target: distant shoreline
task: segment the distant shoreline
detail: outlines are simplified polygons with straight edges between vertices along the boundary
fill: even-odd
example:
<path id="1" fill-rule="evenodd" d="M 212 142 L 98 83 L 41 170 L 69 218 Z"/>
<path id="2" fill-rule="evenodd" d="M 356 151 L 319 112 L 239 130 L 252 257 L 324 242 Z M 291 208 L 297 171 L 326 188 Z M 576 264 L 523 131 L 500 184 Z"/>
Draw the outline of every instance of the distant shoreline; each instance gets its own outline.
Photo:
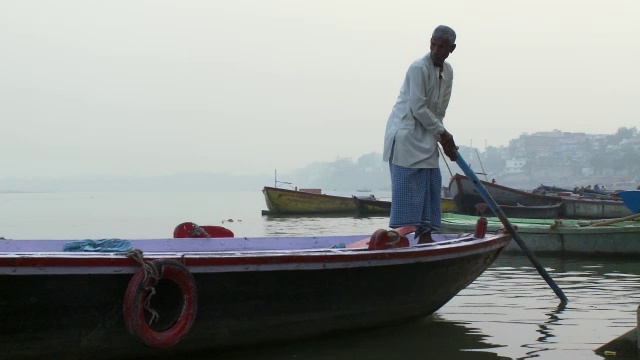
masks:
<path id="1" fill-rule="evenodd" d="M 11 194 L 28 193 L 42 193 L 42 191 L 26 191 L 28 190 L 22 191 L 1 191 L 0 189 L 0 194 Z"/>

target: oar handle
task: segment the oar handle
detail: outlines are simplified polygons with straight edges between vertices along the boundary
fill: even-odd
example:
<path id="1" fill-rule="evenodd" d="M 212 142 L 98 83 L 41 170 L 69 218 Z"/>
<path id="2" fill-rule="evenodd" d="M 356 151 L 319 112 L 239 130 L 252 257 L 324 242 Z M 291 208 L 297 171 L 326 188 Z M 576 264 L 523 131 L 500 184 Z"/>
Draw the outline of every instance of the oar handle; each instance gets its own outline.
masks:
<path id="1" fill-rule="evenodd" d="M 567 303 L 568 299 L 563 292 L 554 281 L 543 266 L 539 262 L 522 239 L 499 206 L 491 196 L 482 183 L 463 158 L 459 152 L 457 152 L 457 158 L 456 162 L 466 175 L 473 183 L 485 202 L 494 213 L 497 216 L 516 242 L 532 263 L 539 273 L 560 299 L 562 303 Z"/>

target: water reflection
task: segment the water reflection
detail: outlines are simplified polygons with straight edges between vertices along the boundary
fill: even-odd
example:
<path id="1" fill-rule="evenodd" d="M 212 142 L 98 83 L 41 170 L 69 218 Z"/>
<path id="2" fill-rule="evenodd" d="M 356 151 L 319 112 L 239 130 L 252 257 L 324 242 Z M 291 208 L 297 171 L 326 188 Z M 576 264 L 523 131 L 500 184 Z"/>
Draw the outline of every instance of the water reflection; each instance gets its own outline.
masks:
<path id="1" fill-rule="evenodd" d="M 488 358 L 525 359 L 533 358 L 554 359 L 603 359 L 593 350 L 623 334 L 636 325 L 635 311 L 640 303 L 640 262 L 635 259 L 605 258 L 565 258 L 546 256 L 537 257 L 570 300 L 566 307 L 559 307 L 559 300 L 525 256 L 503 254 L 483 275 L 436 313 L 435 320 L 383 330 L 348 337 L 313 342 L 307 342 L 291 347 L 270 348 L 267 359 L 280 355 L 308 358 L 328 358 L 334 354 L 339 358 L 362 359 L 374 358 L 385 359 L 429 359 Z M 294 218 L 263 218 L 264 232 L 270 235 L 349 234 L 366 234 L 387 226 L 388 218 L 320 218 L 316 217 Z M 446 338 L 441 337 L 441 331 L 447 331 L 447 326 L 463 327 L 465 331 L 449 331 Z M 404 344 L 405 348 L 397 349 L 395 344 Z M 368 343 L 367 336 L 377 340 Z"/>
<path id="2" fill-rule="evenodd" d="M 539 257 L 540 262 L 544 265 L 570 300 L 566 307 L 558 307 L 559 301 L 525 256 L 502 256 L 477 280 L 445 306 L 439 313 L 450 320 L 466 319 L 497 341 L 507 345 L 496 350 L 498 354 L 515 359 L 538 358 L 559 358 L 601 359 L 593 350 L 635 327 L 635 310 L 640 300 L 640 295 L 637 290 L 640 279 L 640 263 L 631 260 L 593 259 L 567 259 L 548 257 Z"/>
<path id="3" fill-rule="evenodd" d="M 263 216 L 264 236 L 271 236 L 320 235 L 340 235 L 363 234 L 369 234 L 378 229 L 383 228 L 388 228 L 388 217 L 361 217 L 361 218 L 350 216 L 321 217 L 315 216 Z"/>
<path id="4" fill-rule="evenodd" d="M 537 332 L 542 335 L 536 339 L 536 343 L 523 345 L 523 348 L 531 348 L 531 351 L 526 352 L 526 358 L 531 358 L 538 357 L 538 353 L 542 353 L 553 349 L 553 347 L 543 346 L 544 343 L 553 344 L 555 336 L 553 332 L 554 325 L 558 325 L 561 321 L 560 315 L 566 307 L 566 305 L 562 303 L 552 311 L 545 315 L 549 318 L 538 326 Z"/>
<path id="5" fill-rule="evenodd" d="M 222 358 L 227 359 L 338 359 L 449 359 L 471 360 L 508 359 L 499 356 L 490 350 L 499 346 L 485 341 L 487 335 L 463 322 L 450 322 L 437 314 L 429 318 L 386 327 L 353 333 L 343 333 L 321 338 L 289 344 L 220 352 L 207 355 L 206 359 Z"/>

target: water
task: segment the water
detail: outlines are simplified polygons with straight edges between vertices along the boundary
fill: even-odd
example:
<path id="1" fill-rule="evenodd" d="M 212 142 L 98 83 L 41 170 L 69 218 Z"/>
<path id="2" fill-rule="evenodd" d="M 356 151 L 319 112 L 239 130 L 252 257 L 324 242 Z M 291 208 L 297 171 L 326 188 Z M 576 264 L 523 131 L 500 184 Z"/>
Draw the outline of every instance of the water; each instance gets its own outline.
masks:
<path id="1" fill-rule="evenodd" d="M 340 334 L 293 343 L 194 355 L 192 359 L 494 359 L 602 359 L 592 351 L 636 326 L 636 309 L 640 303 L 640 263 L 635 259 L 603 259 L 538 257 L 570 300 L 562 309 L 555 295 L 524 256 L 503 255 L 483 275 L 430 318 L 351 334 Z M 19 239 L 38 238 L 62 239 L 171 237 L 174 226 L 185 221 L 192 221 L 201 225 L 224 225 L 241 236 L 332 234 L 368 234 L 387 225 L 387 218 L 319 217 L 269 217 L 260 215 L 265 206 L 262 193 L 253 192 L 165 193 L 40 193 L 0 194 L 0 236 Z"/>

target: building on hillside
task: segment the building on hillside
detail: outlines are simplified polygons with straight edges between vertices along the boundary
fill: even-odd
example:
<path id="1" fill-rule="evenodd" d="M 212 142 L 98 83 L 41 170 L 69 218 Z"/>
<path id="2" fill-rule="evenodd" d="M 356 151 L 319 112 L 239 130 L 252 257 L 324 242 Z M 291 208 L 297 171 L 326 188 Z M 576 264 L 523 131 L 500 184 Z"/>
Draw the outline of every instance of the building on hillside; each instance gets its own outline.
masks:
<path id="1" fill-rule="evenodd" d="M 635 137 L 628 139 L 623 139 L 620 143 L 620 147 L 623 148 L 632 148 L 636 153 L 640 153 L 640 136 L 635 136 Z"/>
<path id="2" fill-rule="evenodd" d="M 513 174 L 524 173 L 524 167 L 527 163 L 526 159 L 508 159 L 510 160 L 506 160 L 506 164 L 504 172 L 507 174 Z"/>

